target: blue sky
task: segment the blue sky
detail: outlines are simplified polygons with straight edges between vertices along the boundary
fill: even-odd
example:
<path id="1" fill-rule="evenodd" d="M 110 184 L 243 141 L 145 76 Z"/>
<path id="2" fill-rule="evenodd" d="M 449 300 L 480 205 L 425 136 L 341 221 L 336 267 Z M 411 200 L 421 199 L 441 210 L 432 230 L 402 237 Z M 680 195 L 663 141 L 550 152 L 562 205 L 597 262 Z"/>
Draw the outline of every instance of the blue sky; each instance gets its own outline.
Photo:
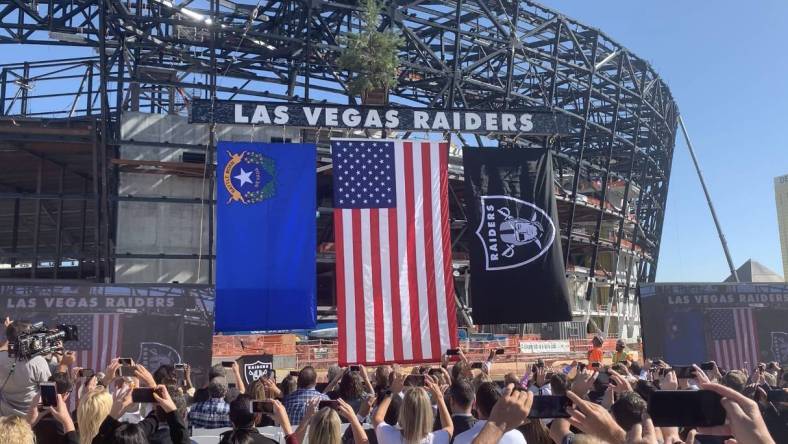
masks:
<path id="1" fill-rule="evenodd" d="M 782 274 L 775 205 L 773 177 L 788 173 L 788 145 L 784 131 L 788 126 L 788 59 L 785 55 L 784 31 L 788 23 L 788 2 L 781 0 L 760 0 L 745 4 L 732 0 L 710 2 L 669 0 L 651 1 L 613 0 L 544 0 L 543 4 L 604 32 L 639 56 L 649 61 L 667 82 L 685 119 L 737 267 L 750 257 Z M 675 152 L 657 281 L 720 281 L 729 274 L 714 226 L 683 140 L 679 137 Z M 3 45 L 0 63 L 42 59 L 48 57 L 69 57 L 92 54 L 84 49 L 29 47 Z"/>
<path id="2" fill-rule="evenodd" d="M 649 61 L 669 86 L 685 121 L 731 251 L 736 267 L 751 257 L 782 275 L 773 178 L 788 173 L 788 144 L 785 133 L 788 123 L 788 59 L 785 55 L 785 30 L 788 25 L 788 3 L 783 0 L 761 0 L 750 2 L 719 0 L 713 2 L 671 0 L 649 1 L 615 0 L 543 0 L 543 4 L 604 32 L 642 58 Z M 683 139 L 677 138 L 657 277 L 657 281 L 721 281 L 729 274 L 720 243 Z"/>

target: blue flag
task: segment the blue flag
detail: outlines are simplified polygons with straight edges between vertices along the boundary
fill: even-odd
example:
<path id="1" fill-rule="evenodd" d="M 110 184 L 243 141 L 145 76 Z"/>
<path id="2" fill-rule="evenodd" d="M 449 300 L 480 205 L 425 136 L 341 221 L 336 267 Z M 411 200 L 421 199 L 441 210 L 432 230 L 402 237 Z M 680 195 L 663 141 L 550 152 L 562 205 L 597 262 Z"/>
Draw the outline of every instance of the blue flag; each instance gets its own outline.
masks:
<path id="1" fill-rule="evenodd" d="M 215 331 L 220 332 L 314 328 L 316 321 L 316 148 L 314 144 L 275 144 L 220 141 L 217 146 L 217 246 Z"/>

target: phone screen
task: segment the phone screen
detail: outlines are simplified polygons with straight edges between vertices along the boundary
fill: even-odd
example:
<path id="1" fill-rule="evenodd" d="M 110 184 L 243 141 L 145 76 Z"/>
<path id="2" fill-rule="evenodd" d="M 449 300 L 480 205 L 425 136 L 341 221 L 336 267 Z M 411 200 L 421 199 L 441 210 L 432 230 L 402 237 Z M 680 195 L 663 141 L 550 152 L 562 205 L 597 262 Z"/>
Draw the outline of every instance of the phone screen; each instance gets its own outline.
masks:
<path id="1" fill-rule="evenodd" d="M 155 389 L 151 388 L 136 388 L 132 390 L 132 402 L 137 403 L 155 403 L 156 401 L 153 395 Z"/>
<path id="2" fill-rule="evenodd" d="M 542 395 L 544 396 L 534 396 L 532 406 L 528 416 L 530 418 L 567 418 L 570 416 L 567 411 L 567 407 L 571 405 L 571 402 L 567 396 Z"/>
<path id="3" fill-rule="evenodd" d="M 715 366 L 713 362 L 706 362 L 701 364 L 700 365 L 701 370 L 708 371 L 713 371 Z"/>
<path id="4" fill-rule="evenodd" d="M 676 366 L 672 368 L 676 371 L 676 377 L 679 379 L 690 379 L 695 377 L 694 372 L 694 368 L 690 366 Z"/>
<path id="5" fill-rule="evenodd" d="M 118 363 L 123 366 L 131 366 L 133 361 L 132 360 L 131 358 L 118 358 Z"/>
<path id="6" fill-rule="evenodd" d="M 453 348 L 455 349 L 447 349 L 446 351 L 446 355 L 449 356 L 455 356 L 459 355 L 459 349 L 457 348 Z"/>
<path id="7" fill-rule="evenodd" d="M 350 367 L 349 365 L 349 370 L 355 372 L 361 371 L 361 367 L 358 365 L 351 365 Z"/>
<path id="8" fill-rule="evenodd" d="M 297 371 L 291 371 L 290 370 L 289 375 L 295 377 L 299 377 L 299 372 Z"/>
<path id="9" fill-rule="evenodd" d="M 334 400 L 322 400 L 324 401 L 320 401 L 318 405 L 318 409 L 321 409 L 327 407 L 334 410 L 338 409 L 339 403 L 338 405 L 338 401 Z"/>
<path id="10" fill-rule="evenodd" d="M 594 362 L 589 365 L 593 368 L 597 368 L 597 369 L 601 367 L 601 364 L 598 362 Z"/>
<path id="11" fill-rule="evenodd" d="M 648 412 L 652 419 L 655 426 L 662 427 L 709 427 L 725 424 L 726 413 L 720 402 L 721 396 L 715 392 L 706 390 L 690 391 L 677 391 L 656 391 L 651 394 L 648 401 Z"/>
<path id="12" fill-rule="evenodd" d="M 40 391 L 41 405 L 46 407 L 47 406 L 57 406 L 57 395 L 56 386 L 54 382 L 45 382 L 40 384 Z"/>
<path id="13" fill-rule="evenodd" d="M 501 355 L 505 353 L 505 349 L 501 348 L 500 348 L 496 350 L 495 354 L 497 355 Z"/>
<path id="14" fill-rule="evenodd" d="M 269 400 L 253 400 L 255 401 L 250 401 L 250 405 L 252 413 L 256 413 L 273 414 L 273 402 Z"/>
<path id="15" fill-rule="evenodd" d="M 405 378 L 404 382 L 405 386 L 410 386 L 423 387 L 425 384 L 425 376 L 423 375 L 409 375 Z"/>
<path id="16" fill-rule="evenodd" d="M 221 365 L 225 368 L 232 368 L 234 363 L 233 361 L 222 361 Z"/>
<path id="17" fill-rule="evenodd" d="M 483 367 L 483 363 L 481 362 L 475 362 L 471 364 L 471 368 L 474 369 L 482 369 Z"/>
<path id="18" fill-rule="evenodd" d="M 78 377 L 90 378 L 95 375 L 95 373 L 93 369 L 80 369 L 78 372 Z"/>
<path id="19" fill-rule="evenodd" d="M 603 385 L 607 385 L 610 384 L 610 377 L 609 373 L 605 372 L 599 372 L 596 378 L 596 382 Z"/>

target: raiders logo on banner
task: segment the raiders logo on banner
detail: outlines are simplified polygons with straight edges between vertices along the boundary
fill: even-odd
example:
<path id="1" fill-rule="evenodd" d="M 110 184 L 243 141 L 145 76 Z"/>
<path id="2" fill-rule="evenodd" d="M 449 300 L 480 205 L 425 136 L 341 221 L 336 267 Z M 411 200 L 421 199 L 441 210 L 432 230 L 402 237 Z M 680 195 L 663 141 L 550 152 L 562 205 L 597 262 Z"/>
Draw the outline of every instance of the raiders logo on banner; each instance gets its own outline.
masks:
<path id="1" fill-rule="evenodd" d="M 273 367 L 273 356 L 269 354 L 270 355 L 261 355 L 245 356 L 241 357 L 241 367 L 244 379 L 247 386 L 264 376 L 268 377 L 272 376 L 274 372 Z"/>
<path id="2" fill-rule="evenodd" d="M 466 148 L 463 152 L 467 212 L 469 225 L 475 228 L 475 237 L 470 243 L 470 295 L 473 321 L 477 324 L 507 324 L 568 321 L 572 319 L 558 227 L 556 205 L 553 193 L 553 174 L 551 153 L 544 149 Z"/>
<path id="3" fill-rule="evenodd" d="M 484 246 L 485 262 L 485 270 L 499 270 L 515 268 L 525 265 L 539 258 L 547 252 L 552 245 L 555 235 L 555 227 L 550 216 L 534 204 L 508 196 L 481 196 L 481 209 L 482 215 L 476 233 Z"/>

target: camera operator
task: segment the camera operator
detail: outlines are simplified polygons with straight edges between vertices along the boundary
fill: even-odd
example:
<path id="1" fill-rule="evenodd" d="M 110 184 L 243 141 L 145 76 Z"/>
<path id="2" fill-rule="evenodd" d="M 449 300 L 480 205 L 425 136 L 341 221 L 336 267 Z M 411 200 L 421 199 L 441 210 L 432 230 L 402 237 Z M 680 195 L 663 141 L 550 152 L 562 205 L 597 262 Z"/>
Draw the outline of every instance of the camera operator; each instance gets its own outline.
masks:
<path id="1" fill-rule="evenodd" d="M 0 416 L 17 416 L 24 417 L 28 410 L 29 405 L 38 392 L 39 383 L 48 381 L 51 376 L 50 366 L 44 356 L 35 356 L 29 359 L 18 360 L 14 357 L 10 357 L 7 350 L 0 352 Z M 22 321 L 15 321 L 6 327 L 6 337 L 9 343 L 16 341 L 19 336 L 30 332 L 32 324 Z"/>

